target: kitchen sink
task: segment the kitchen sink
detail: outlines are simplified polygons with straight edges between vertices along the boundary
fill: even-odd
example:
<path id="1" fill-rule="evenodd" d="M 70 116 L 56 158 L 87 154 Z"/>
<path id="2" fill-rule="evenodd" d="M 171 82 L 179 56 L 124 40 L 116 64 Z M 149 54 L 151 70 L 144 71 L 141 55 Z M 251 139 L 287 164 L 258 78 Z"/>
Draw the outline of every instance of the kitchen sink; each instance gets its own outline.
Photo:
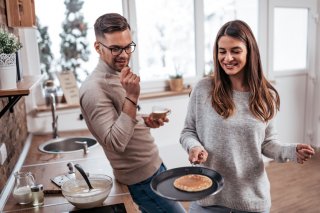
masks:
<path id="1" fill-rule="evenodd" d="M 83 137 L 72 137 L 68 138 L 58 138 L 50 140 L 40 145 L 39 146 L 39 150 L 46 153 L 51 153 L 55 154 L 60 153 L 70 153 L 80 151 L 82 150 L 86 154 L 90 148 L 97 146 L 98 144 L 96 140 L 91 138 Z"/>

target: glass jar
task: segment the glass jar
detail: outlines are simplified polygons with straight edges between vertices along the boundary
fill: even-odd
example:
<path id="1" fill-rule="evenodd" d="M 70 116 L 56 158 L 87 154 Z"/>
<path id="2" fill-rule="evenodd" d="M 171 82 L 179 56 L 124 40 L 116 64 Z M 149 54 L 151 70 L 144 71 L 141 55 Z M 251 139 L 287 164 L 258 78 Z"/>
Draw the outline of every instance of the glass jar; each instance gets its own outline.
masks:
<path id="1" fill-rule="evenodd" d="M 33 202 L 33 206 L 40 206 L 44 204 L 44 198 L 43 185 L 41 184 L 37 184 L 39 185 L 35 185 L 31 187 L 32 196 Z"/>
<path id="2" fill-rule="evenodd" d="M 53 80 L 47 80 L 44 84 L 44 89 L 46 104 L 48 106 L 50 106 L 52 100 L 51 95 L 52 94 L 53 94 L 55 103 L 58 103 L 57 89 L 55 85 Z"/>
<path id="3" fill-rule="evenodd" d="M 14 175 L 15 179 L 15 183 L 13 192 L 13 196 L 17 203 L 22 204 L 27 204 L 32 202 L 33 201 L 32 197 L 31 188 L 34 184 L 34 178 L 31 172 L 15 172 Z"/>

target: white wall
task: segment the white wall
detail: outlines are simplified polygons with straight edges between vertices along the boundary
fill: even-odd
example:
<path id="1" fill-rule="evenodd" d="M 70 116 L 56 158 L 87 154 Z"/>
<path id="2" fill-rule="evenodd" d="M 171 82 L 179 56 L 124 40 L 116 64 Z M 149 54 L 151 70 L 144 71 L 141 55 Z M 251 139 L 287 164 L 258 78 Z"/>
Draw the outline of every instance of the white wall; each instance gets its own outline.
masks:
<path id="1" fill-rule="evenodd" d="M 306 75 L 301 75 L 299 76 L 279 77 L 275 86 L 279 93 L 281 102 L 280 106 L 280 110 L 276 118 L 276 125 L 279 136 L 280 142 L 293 143 L 304 143 L 305 125 L 305 119 L 306 89 Z"/>
<path id="2" fill-rule="evenodd" d="M 71 131 L 87 129 L 87 127 L 84 120 L 80 120 L 79 115 L 81 114 L 80 109 L 72 109 L 70 110 L 60 110 L 55 113 L 58 115 L 58 131 Z M 51 111 L 49 112 L 43 112 L 35 114 L 29 114 L 27 120 L 28 118 L 28 131 L 32 133 L 39 134 L 43 134 L 52 133 L 52 116 Z"/>
<path id="3" fill-rule="evenodd" d="M 177 96 L 165 98 L 153 99 L 141 101 L 140 104 L 142 108 L 142 112 L 150 113 L 153 106 L 160 105 L 171 109 L 171 114 L 167 117 L 169 117 L 169 123 L 166 123 L 164 126 L 157 129 L 152 129 L 151 131 L 152 135 L 156 138 L 158 143 L 162 146 L 174 144 L 179 142 L 180 133 L 182 129 L 184 124 L 184 120 L 186 115 L 188 102 L 189 100 L 188 95 L 180 95 L 182 96 Z"/>
<path id="4" fill-rule="evenodd" d="M 188 156 L 186 152 L 179 143 L 179 139 L 181 131 L 184 125 L 184 122 L 187 111 L 187 107 L 189 99 L 188 95 L 181 95 L 172 97 L 144 100 L 140 102 L 142 108 L 142 112 L 150 113 L 153 105 L 158 105 L 167 107 L 171 109 L 171 113 L 169 116 L 169 123 L 165 124 L 164 126 L 157 129 L 152 129 L 151 132 L 159 148 L 160 154 L 165 164 L 169 168 L 173 168 L 190 165 L 188 161 Z"/>

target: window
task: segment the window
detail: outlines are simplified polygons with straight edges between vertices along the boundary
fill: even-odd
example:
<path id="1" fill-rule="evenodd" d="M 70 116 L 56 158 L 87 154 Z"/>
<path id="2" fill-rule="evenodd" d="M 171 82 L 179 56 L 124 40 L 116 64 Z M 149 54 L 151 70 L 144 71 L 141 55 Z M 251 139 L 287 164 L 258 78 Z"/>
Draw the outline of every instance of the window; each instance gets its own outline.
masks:
<path id="1" fill-rule="evenodd" d="M 304 8 L 274 8 L 274 49 L 273 53 L 274 67 L 274 72 L 293 70 L 300 70 L 306 68 L 307 60 L 307 45 L 308 9 Z"/>
<path id="2" fill-rule="evenodd" d="M 206 73 L 210 72 L 212 68 L 212 56 L 213 44 L 218 30 L 226 21 L 236 19 L 241 19 L 247 22 L 251 27 L 255 35 L 257 35 L 257 26 L 258 0 L 227 0 L 223 1 L 217 0 L 141 0 L 92 0 L 90 1 L 78 0 L 83 2 L 81 12 L 88 27 L 87 38 L 90 53 L 88 61 L 81 64 L 82 68 L 90 73 L 96 65 L 98 59 L 98 55 L 93 48 L 93 43 L 95 40 L 93 26 L 95 21 L 98 16 L 108 12 L 116 12 L 127 16 L 133 31 L 134 37 L 137 47 L 132 58 L 134 71 L 140 75 L 142 82 L 142 88 L 152 91 L 163 89 L 165 85 L 165 81 L 171 75 L 178 73 L 183 74 L 184 78 L 191 80 Z M 60 63 L 60 47 L 61 39 L 59 35 L 62 31 L 62 24 L 65 18 L 66 5 L 63 2 L 71 0 L 58 0 L 54 1 L 40 0 L 35 1 L 36 7 L 36 12 L 42 26 L 48 26 L 48 30 L 52 44 L 51 48 L 54 56 L 51 68 L 51 72 L 59 71 Z M 53 10 L 48 10 L 45 8 L 56 8 Z M 198 27 L 196 31 L 196 26 L 205 26 L 203 27 Z M 86 76 L 80 76 L 82 80 Z M 195 54 L 199 54 L 197 58 Z"/>
<path id="3" fill-rule="evenodd" d="M 213 63 L 213 47 L 216 36 L 219 30 L 223 24 L 227 22 L 235 19 L 239 19 L 245 21 L 250 27 L 255 35 L 257 40 L 257 33 L 258 11 L 258 0 L 223 0 L 225 1 L 217 0 L 204 0 L 204 11 L 205 45 L 205 72 L 208 73 L 212 71 Z"/>
<path id="4" fill-rule="evenodd" d="M 173 75 L 177 72 L 181 74 L 185 77 L 192 77 L 196 76 L 195 61 L 194 20 L 194 15 L 193 0 L 160 0 L 136 0 L 137 28 L 137 33 L 139 53 L 139 71 L 142 81 L 152 81 L 162 79 L 168 79 L 169 75 Z"/>

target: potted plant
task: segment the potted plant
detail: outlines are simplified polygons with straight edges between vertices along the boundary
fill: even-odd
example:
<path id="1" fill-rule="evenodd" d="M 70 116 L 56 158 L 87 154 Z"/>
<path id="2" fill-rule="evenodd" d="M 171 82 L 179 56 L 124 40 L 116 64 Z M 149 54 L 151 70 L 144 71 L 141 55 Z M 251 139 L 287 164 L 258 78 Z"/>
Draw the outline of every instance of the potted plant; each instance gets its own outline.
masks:
<path id="1" fill-rule="evenodd" d="M 17 72 L 16 67 L 16 52 L 23 47 L 21 43 L 15 35 L 2 29 L 0 29 L 0 90 L 15 89 L 16 87 Z"/>
<path id="2" fill-rule="evenodd" d="M 179 72 L 179 70 L 176 66 L 175 73 L 176 74 L 170 75 L 169 76 L 169 82 L 170 90 L 173 91 L 182 91 L 184 87 L 183 84 L 183 76 L 182 72 Z"/>

